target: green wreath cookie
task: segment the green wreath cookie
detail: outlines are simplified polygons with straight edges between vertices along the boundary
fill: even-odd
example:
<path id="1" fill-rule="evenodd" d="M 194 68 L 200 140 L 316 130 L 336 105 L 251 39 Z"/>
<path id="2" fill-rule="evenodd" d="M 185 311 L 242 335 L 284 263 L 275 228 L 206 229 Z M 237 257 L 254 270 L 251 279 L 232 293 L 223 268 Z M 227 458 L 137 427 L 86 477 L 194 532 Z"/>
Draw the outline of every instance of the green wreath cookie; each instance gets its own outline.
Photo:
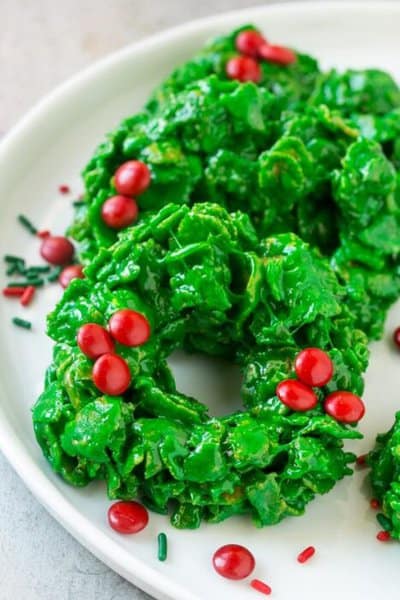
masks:
<path id="1" fill-rule="evenodd" d="M 339 389 L 360 395 L 363 387 L 362 376 L 368 361 L 367 337 L 355 327 L 355 318 L 343 302 L 346 292 L 326 260 L 291 232 L 259 240 L 247 215 L 237 212 L 230 214 L 218 204 L 200 203 L 192 206 L 169 204 L 122 233 L 119 240 L 108 249 L 101 249 L 85 270 L 86 279 L 73 281 L 48 320 L 48 332 L 56 343 L 53 362 L 47 373 L 45 389 L 33 409 L 33 419 L 37 438 L 52 468 L 71 484 L 80 486 L 96 479 L 105 480 L 110 498 L 141 498 L 144 503 L 161 514 L 172 510 L 172 523 L 178 527 L 197 527 L 203 519 L 214 523 L 235 514 L 250 514 L 258 526 L 273 524 L 290 515 L 301 515 L 314 496 L 329 491 L 339 479 L 352 472 L 348 465 L 356 458 L 343 449 L 343 439 L 362 437 L 353 427 L 340 422 L 325 412 L 327 397 Z M 241 366 L 244 410 L 219 418 L 209 415 L 207 407 L 177 391 L 167 360 L 176 348 L 223 358 Z M 127 342 L 111 323 L 113 316 L 127 309 L 141 315 L 150 325 L 151 335 L 134 347 L 115 342 L 115 356 L 129 367 L 130 380 L 126 389 L 118 395 L 103 394 L 96 385 L 99 368 L 83 353 L 76 337 L 87 323 L 108 327 L 115 338 Z M 295 379 L 294 362 L 301 349 L 317 347 L 327 352 L 334 366 L 332 379 L 324 386 L 309 389 L 317 401 L 311 410 L 293 411 L 276 394 L 278 383 Z"/>
<path id="2" fill-rule="evenodd" d="M 102 212 L 105 202 L 116 194 L 115 175 L 120 166 L 131 160 L 141 160 L 151 171 L 151 183 L 136 199 L 140 218 L 170 202 L 188 205 L 210 199 L 231 211 L 241 210 L 248 214 L 260 239 L 282 232 L 292 231 L 327 256 L 347 291 L 347 303 L 357 318 L 357 324 L 371 339 L 380 337 L 387 309 L 400 294 L 399 256 L 400 250 L 400 215 L 398 190 L 400 90 L 388 74 L 374 70 L 321 73 L 314 59 L 299 53 L 294 63 L 283 66 L 260 60 L 258 83 L 227 80 L 227 63 L 236 53 L 236 32 L 214 41 L 189 62 L 176 70 L 156 91 L 143 111 L 126 119 L 99 147 L 84 171 L 86 192 L 69 232 L 79 242 L 81 260 L 89 262 L 100 247 L 108 246 L 116 240 L 117 232 L 103 220 Z M 132 220 L 136 213 L 131 207 Z"/>

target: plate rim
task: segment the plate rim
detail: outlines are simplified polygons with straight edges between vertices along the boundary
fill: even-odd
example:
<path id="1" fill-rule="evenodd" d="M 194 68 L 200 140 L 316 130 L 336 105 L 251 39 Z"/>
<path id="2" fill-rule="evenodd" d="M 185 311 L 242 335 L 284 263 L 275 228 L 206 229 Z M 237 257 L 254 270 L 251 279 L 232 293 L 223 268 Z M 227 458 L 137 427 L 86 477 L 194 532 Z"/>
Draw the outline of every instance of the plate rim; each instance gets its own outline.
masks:
<path id="1" fill-rule="evenodd" d="M 262 15 L 270 13 L 281 13 L 283 18 L 286 13 L 301 12 L 306 11 L 311 14 L 323 11 L 327 14 L 349 12 L 362 8 L 371 11 L 392 13 L 400 17 L 400 4 L 394 0 L 363 0 L 353 0 L 345 3 L 340 0 L 317 3 L 309 1 L 276 3 L 229 11 L 197 19 L 157 32 L 134 43 L 127 45 L 96 61 L 69 78 L 39 100 L 6 134 L 0 142 L 0 168 L 3 161 L 7 161 L 8 154 L 14 152 L 22 140 L 46 116 L 46 112 L 58 104 L 64 102 L 78 91 L 81 85 L 87 85 L 88 81 L 100 78 L 116 64 L 134 55 L 148 52 L 186 38 L 194 31 L 205 31 L 220 24 L 222 30 L 230 26 L 231 21 L 255 21 Z M 47 475 L 34 461 L 8 420 L 0 403 L 0 450 L 29 490 L 47 511 L 81 544 L 109 567 L 132 583 L 160 600 L 202 600 L 199 596 L 193 594 L 184 587 L 137 558 L 105 534 L 68 501 Z M 157 588 L 152 584 L 157 580 Z M 3 398 L 3 392 L 0 388 L 0 393 Z"/>

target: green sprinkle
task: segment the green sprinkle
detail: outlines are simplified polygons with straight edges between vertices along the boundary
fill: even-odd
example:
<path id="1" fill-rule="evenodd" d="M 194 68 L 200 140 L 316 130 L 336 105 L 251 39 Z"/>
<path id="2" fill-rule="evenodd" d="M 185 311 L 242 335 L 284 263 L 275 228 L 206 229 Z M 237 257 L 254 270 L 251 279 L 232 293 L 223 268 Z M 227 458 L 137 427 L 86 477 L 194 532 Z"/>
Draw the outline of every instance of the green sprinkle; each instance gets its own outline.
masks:
<path id="1" fill-rule="evenodd" d="M 158 536 L 158 560 L 161 561 L 165 561 L 167 557 L 167 537 L 165 533 L 160 533 Z"/>
<path id="2" fill-rule="evenodd" d="M 389 531 L 392 529 L 392 525 L 391 522 L 384 514 L 380 513 L 376 515 L 376 518 L 379 523 L 385 531 Z"/>
<path id="3" fill-rule="evenodd" d="M 18 317 L 14 317 L 12 320 L 13 324 L 14 324 L 19 327 L 29 330 L 32 328 L 32 323 L 26 320 L 22 319 Z"/>
<path id="4" fill-rule="evenodd" d="M 77 208 L 82 206 L 86 203 L 80 200 L 78 200 L 73 202 L 73 206 Z"/>
<path id="5" fill-rule="evenodd" d="M 14 263 L 8 268 L 6 272 L 7 276 L 13 275 L 16 273 L 20 273 L 20 269 L 18 263 Z"/>
<path id="6" fill-rule="evenodd" d="M 25 260 L 21 257 L 20 257 L 13 255 L 5 255 L 4 257 L 4 261 L 10 263 L 20 263 L 25 264 Z"/>
<path id="7" fill-rule="evenodd" d="M 62 270 L 62 268 L 61 267 L 57 267 L 47 278 L 48 283 L 49 282 L 56 282 Z"/>
<path id="8" fill-rule="evenodd" d="M 37 231 L 38 231 L 35 226 L 31 223 L 29 219 L 23 215 L 19 215 L 18 217 L 18 221 L 31 233 L 35 235 L 36 235 Z"/>
<path id="9" fill-rule="evenodd" d="M 9 283 L 8 282 L 8 287 L 25 287 L 30 286 L 39 287 L 43 285 L 45 280 L 38 278 L 30 279 L 29 279 L 21 281 L 13 281 Z"/>
<path id="10" fill-rule="evenodd" d="M 28 268 L 27 273 L 46 273 L 50 272 L 50 268 L 51 269 L 49 265 L 41 265 L 39 266 L 33 266 Z"/>

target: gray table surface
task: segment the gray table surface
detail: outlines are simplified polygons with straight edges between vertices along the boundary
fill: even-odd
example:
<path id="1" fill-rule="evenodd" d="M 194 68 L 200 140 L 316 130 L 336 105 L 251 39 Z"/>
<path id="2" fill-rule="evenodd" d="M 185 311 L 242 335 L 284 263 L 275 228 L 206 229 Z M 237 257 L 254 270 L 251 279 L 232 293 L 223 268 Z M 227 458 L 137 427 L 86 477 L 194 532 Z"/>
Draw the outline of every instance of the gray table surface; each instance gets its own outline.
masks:
<path id="1" fill-rule="evenodd" d="M 36 0 L 0 0 L 0 68 L 2 91 L 0 114 L 0 134 L 4 134 L 36 101 L 65 79 L 102 56 L 137 39 L 184 21 L 236 8 L 265 4 L 264 0 L 148 0 Z M 128 583 L 101 563 L 75 541 L 36 501 L 0 454 L 0 600 L 143 600 L 150 597 Z"/>

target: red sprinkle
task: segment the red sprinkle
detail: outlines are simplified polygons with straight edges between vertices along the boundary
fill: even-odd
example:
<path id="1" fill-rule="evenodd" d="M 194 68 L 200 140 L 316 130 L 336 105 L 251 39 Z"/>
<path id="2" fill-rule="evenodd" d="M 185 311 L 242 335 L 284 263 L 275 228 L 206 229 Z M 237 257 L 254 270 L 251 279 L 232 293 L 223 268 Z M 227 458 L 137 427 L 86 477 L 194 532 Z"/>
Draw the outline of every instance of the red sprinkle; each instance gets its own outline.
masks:
<path id="1" fill-rule="evenodd" d="M 28 286 L 25 290 L 21 297 L 20 302 L 21 306 L 28 306 L 31 302 L 35 294 L 36 288 L 33 286 Z"/>
<path id="2" fill-rule="evenodd" d="M 259 55 L 263 60 L 285 66 L 294 63 L 297 59 L 296 54 L 291 50 L 287 48 L 275 45 L 270 45 L 266 43 L 262 45 L 259 49 Z"/>
<path id="3" fill-rule="evenodd" d="M 144 506 L 137 502 L 133 501 L 120 501 L 113 504 L 108 511 L 108 520 L 111 527 L 116 531 L 122 534 L 135 534 L 142 530 L 147 526 L 149 519 L 148 512 Z"/>
<path id="4" fill-rule="evenodd" d="M 249 576 L 255 568 L 255 559 L 251 552 L 246 548 L 237 544 L 228 544 L 219 548 L 214 554 L 212 560 L 213 565 L 218 574 L 226 578 L 234 580 L 240 580 Z"/>
<path id="5" fill-rule="evenodd" d="M 280 401 L 294 411 L 307 411 L 315 407 L 318 401 L 317 397 L 312 389 L 301 382 L 294 379 L 288 379 L 279 383 L 276 389 L 276 393 Z"/>
<path id="6" fill-rule="evenodd" d="M 243 56 L 238 56 L 230 59 L 226 65 L 226 73 L 228 78 L 237 80 L 243 82 L 251 81 L 255 83 L 259 82 L 261 78 L 261 69 L 257 61 L 251 57 Z"/>
<path id="7" fill-rule="evenodd" d="M 370 501 L 370 505 L 373 510 L 378 510 L 380 507 L 380 503 L 377 499 L 373 498 Z"/>
<path id="8" fill-rule="evenodd" d="M 82 279 L 84 278 L 83 270 L 83 266 L 79 264 L 74 264 L 76 265 L 71 265 L 64 268 L 61 272 L 58 280 L 60 284 L 63 288 L 66 288 L 72 280 L 77 278 Z"/>
<path id="9" fill-rule="evenodd" d="M 61 184 L 58 189 L 61 194 L 68 194 L 70 191 L 70 187 L 68 185 L 64 184 Z"/>
<path id="10" fill-rule="evenodd" d="M 365 407 L 363 401 L 359 397 L 352 393 L 347 391 L 336 391 L 327 396 L 324 403 L 324 411 L 339 422 L 350 424 L 358 422 L 365 415 Z"/>
<path id="11" fill-rule="evenodd" d="M 367 461 L 366 463 L 367 455 L 368 454 L 364 454 L 359 456 L 358 456 L 356 460 L 356 464 L 361 467 L 363 467 L 367 466 Z"/>
<path id="12" fill-rule="evenodd" d="M 306 548 L 297 556 L 297 561 L 302 564 L 306 562 L 314 555 L 316 551 L 314 547 L 310 546 Z"/>
<path id="13" fill-rule="evenodd" d="M 239 33 L 236 38 L 235 43 L 236 49 L 242 54 L 255 58 L 259 57 L 259 50 L 261 46 L 267 43 L 266 39 L 258 31 L 252 30 L 246 30 Z"/>
<path id="14" fill-rule="evenodd" d="M 43 239 L 44 239 L 50 236 L 51 235 L 49 230 L 40 230 L 42 231 L 38 231 L 36 235 L 40 238 Z"/>
<path id="15" fill-rule="evenodd" d="M 377 540 L 381 542 L 387 542 L 391 540 L 391 536 L 389 532 L 387 531 L 382 530 L 381 532 L 380 530 L 376 536 Z"/>
<path id="16" fill-rule="evenodd" d="M 2 290 L 3 295 L 6 297 L 17 297 L 22 296 L 27 288 L 25 287 L 7 287 Z"/>
<path id="17" fill-rule="evenodd" d="M 314 348 L 310 347 L 303 350 L 298 354 L 295 360 L 295 370 L 298 377 L 304 384 L 314 387 L 321 387 L 326 385 L 331 380 L 333 373 L 333 366 L 332 361 L 327 353 L 318 348 Z"/>
<path id="18" fill-rule="evenodd" d="M 262 593 L 266 595 L 270 595 L 272 591 L 271 587 L 267 584 L 257 579 L 253 579 L 250 583 L 251 587 L 257 591 Z"/>

